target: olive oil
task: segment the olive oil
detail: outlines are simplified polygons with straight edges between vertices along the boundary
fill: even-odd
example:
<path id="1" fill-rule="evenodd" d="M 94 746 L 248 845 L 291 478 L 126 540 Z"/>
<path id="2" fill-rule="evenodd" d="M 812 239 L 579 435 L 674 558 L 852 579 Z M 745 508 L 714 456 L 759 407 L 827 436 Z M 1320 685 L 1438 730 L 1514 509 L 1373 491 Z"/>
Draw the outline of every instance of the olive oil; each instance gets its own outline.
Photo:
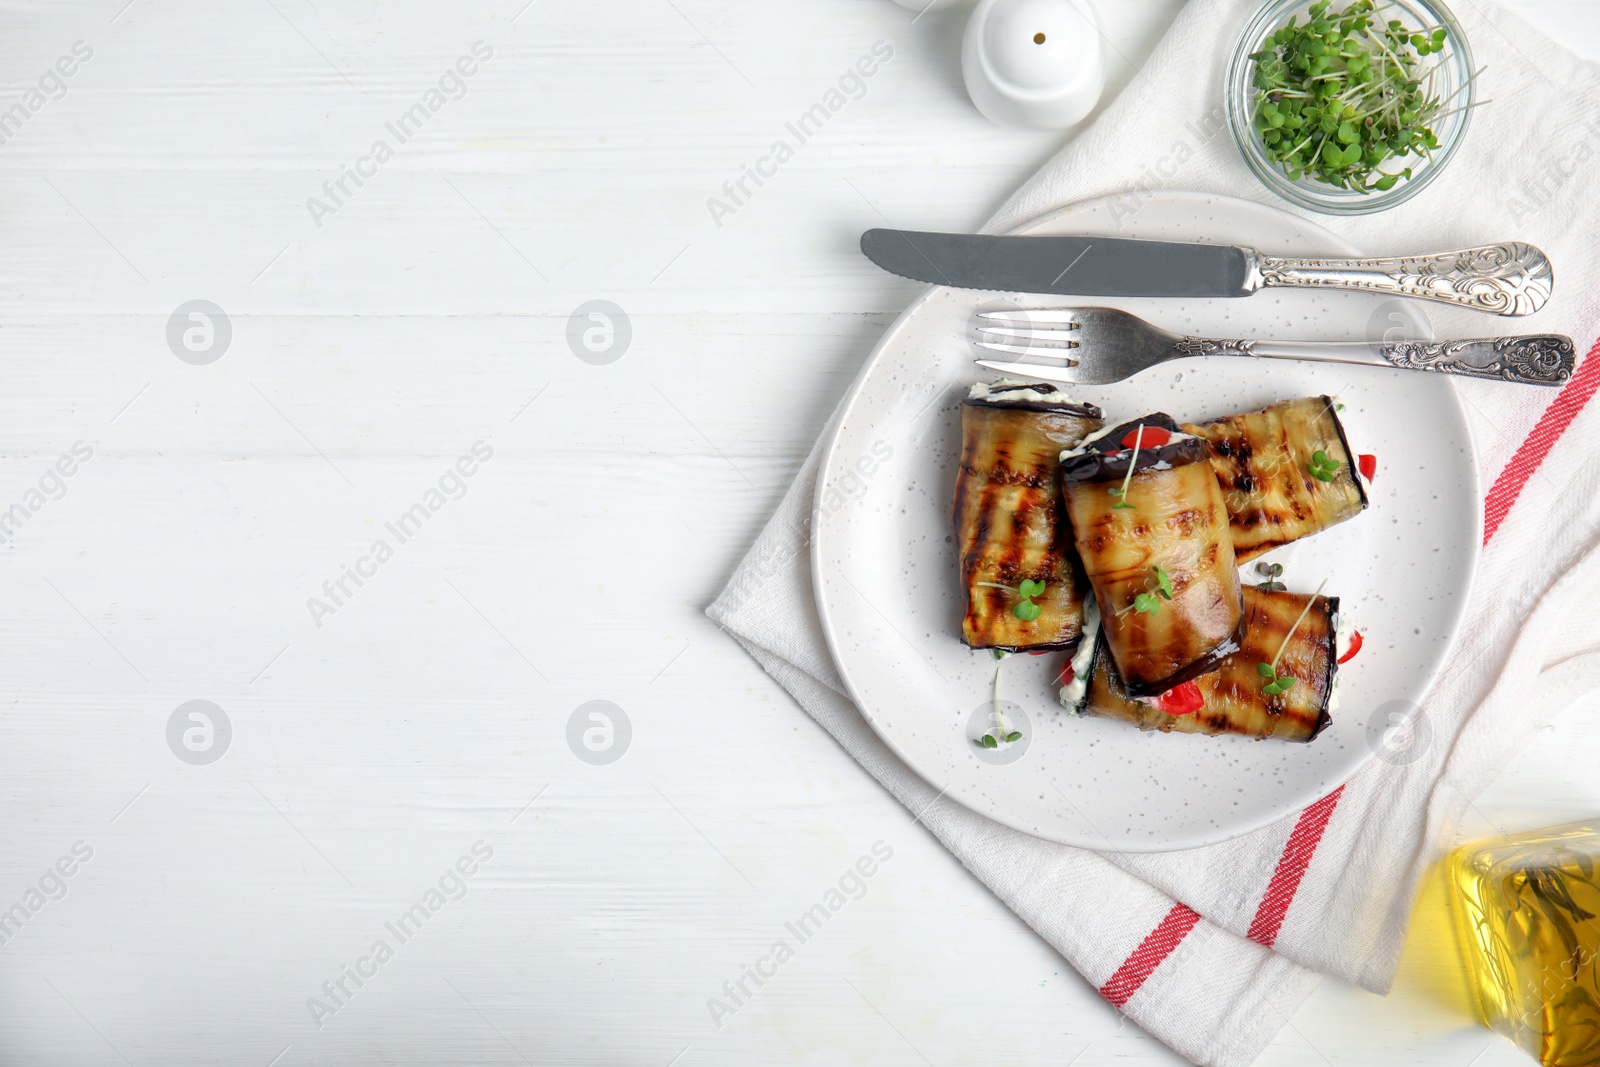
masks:
<path id="1" fill-rule="evenodd" d="M 1456 920 L 1479 1010 L 1485 1023 L 1550 1067 L 1600 1066 L 1600 877 L 1600 819 L 1461 847 L 1447 861 L 1455 888 Z"/>

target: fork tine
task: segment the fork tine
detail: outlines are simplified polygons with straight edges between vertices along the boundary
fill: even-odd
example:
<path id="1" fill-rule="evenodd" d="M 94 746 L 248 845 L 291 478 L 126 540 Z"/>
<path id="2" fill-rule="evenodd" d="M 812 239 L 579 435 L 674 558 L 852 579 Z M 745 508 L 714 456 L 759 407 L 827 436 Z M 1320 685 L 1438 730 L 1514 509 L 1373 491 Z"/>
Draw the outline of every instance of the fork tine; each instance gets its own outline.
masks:
<path id="1" fill-rule="evenodd" d="M 972 343 L 978 348 L 1010 355 L 1043 355 L 1047 352 L 1065 352 L 1077 346 L 1048 347 L 1039 345 L 1014 345 L 1001 342 L 980 340 Z M 1064 355 L 1059 357 L 1051 356 L 1046 358 L 1058 359 L 1066 366 L 1075 366 L 1078 360 Z M 1043 364 L 1047 366 L 1054 366 L 1057 364 Z"/>
<path id="2" fill-rule="evenodd" d="M 1040 328 L 1021 328 L 980 325 L 977 332 L 985 339 L 1016 338 L 1033 341 L 1042 347 L 1079 348 L 1079 341 L 1074 338 L 1075 331 Z"/>
<path id="3" fill-rule="evenodd" d="M 1033 379 L 1059 382 L 1067 384 L 1078 384 L 1076 376 L 1071 373 L 1075 364 L 1064 366 L 1051 366 L 1027 363 L 1012 363 L 995 360 L 980 360 L 973 361 L 979 366 L 1004 374 L 1015 375 L 1024 379 Z"/>
<path id="4" fill-rule="evenodd" d="M 1025 321 L 1043 324 L 1057 324 L 1076 329 L 1079 325 L 1079 314 L 1077 309 L 1065 308 L 1061 309 L 1026 309 L 977 311 L 976 318 L 999 321 L 1008 319 Z"/>

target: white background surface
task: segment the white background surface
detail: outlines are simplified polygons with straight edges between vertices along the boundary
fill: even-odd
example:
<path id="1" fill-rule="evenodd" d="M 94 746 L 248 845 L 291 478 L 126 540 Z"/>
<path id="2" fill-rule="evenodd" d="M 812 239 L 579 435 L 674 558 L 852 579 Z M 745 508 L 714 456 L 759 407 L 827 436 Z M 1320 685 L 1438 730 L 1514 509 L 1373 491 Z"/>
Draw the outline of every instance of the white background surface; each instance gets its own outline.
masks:
<path id="1" fill-rule="evenodd" d="M 1 148 L 0 508 L 22 500 L 59 455 L 84 440 L 95 454 L 3 547 L 0 910 L 81 840 L 94 854 L 0 951 L 0 1064 L 671 1063 L 1173 1063 L 1177 1057 L 1126 1023 L 946 853 L 701 614 L 761 525 L 872 343 L 917 287 L 874 271 L 854 250 L 868 225 L 973 228 L 1064 139 L 992 128 L 964 100 L 956 60 L 962 9 L 918 18 L 885 0 L 456 4 L 75 0 L 0 8 L 4 107 L 81 39 L 95 56 Z M 1463 1013 L 1449 930 L 1425 909 L 1393 996 L 1380 998 L 1326 981 L 1261 1063 L 1524 1063 Z M 1550 824 L 1600 809 L 1594 702 L 1559 719 L 1477 804 L 1470 833 Z M 894 853 L 853 900 L 720 1030 L 705 1006 L 878 840 Z M 734 216 L 715 226 L 705 205 L 880 39 L 895 57 Z M 481 439 L 494 458 L 320 628 L 305 604 Z M 333 216 L 315 225 L 305 205 L 480 39 L 495 56 Z M 306 1002 L 359 957 L 478 840 L 494 858 L 319 1029 Z M 1148 51 L 1179 5 L 1169 0 L 1101 0 L 1115 89 Z M 181 363 L 166 346 L 167 317 L 190 299 L 214 300 L 232 319 L 232 345 L 209 367 Z M 567 717 L 590 699 L 613 700 L 632 719 L 632 746 L 611 766 L 582 764 L 566 745 Z M 207 767 L 181 763 L 165 741 L 168 716 L 190 699 L 216 701 L 233 725 L 229 751 Z M 572 309 L 599 297 L 632 317 L 632 346 L 606 367 L 580 362 L 564 340 Z M 1600 6 L 1524 0 L 1513 6 L 1574 47 L 1600 57 Z"/>

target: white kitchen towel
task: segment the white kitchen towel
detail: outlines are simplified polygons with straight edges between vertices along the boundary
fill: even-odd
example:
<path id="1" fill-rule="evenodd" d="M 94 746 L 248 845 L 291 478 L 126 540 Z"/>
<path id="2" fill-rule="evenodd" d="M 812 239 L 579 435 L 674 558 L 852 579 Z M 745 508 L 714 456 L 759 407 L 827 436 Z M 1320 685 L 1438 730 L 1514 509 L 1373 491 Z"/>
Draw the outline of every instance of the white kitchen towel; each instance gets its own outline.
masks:
<path id="1" fill-rule="evenodd" d="M 1372 255 L 1441 250 L 1518 238 L 1544 247 L 1556 266 L 1555 297 L 1539 315 L 1510 321 L 1429 305 L 1439 336 L 1478 336 L 1492 332 L 1560 332 L 1572 335 L 1584 356 L 1573 381 L 1558 392 L 1459 379 L 1479 450 L 1486 505 L 1485 548 L 1462 635 L 1427 703 L 1412 743 L 1395 758 L 1373 761 L 1338 791 L 1295 816 L 1225 844 L 1167 854 L 1114 856 L 1052 844 L 1003 827 L 943 798 L 881 744 L 849 700 L 826 648 L 813 601 L 808 546 L 819 452 L 814 449 L 778 510 L 709 613 L 820 723 L 991 889 L 1121 1010 L 1174 1049 L 1199 1064 L 1240 1067 L 1254 1059 L 1324 972 L 1385 992 L 1396 968 L 1416 887 L 1473 797 L 1542 723 L 1600 683 L 1600 628 L 1587 621 L 1600 591 L 1600 413 L 1588 407 L 1600 375 L 1600 71 L 1485 0 L 1454 0 L 1481 66 L 1480 107 L 1461 151 L 1435 183 L 1406 204 L 1374 217 L 1317 220 Z M 1260 0 L 1190 0 L 1139 76 L 1110 107 L 1008 202 L 987 229 L 999 233 L 1072 201 L 1178 187 L 1247 196 L 1292 212 L 1265 192 L 1241 162 L 1222 121 L 1221 76 L 1234 41 Z M 1074 906 L 1083 899 L 1118 902 L 1117 910 Z"/>

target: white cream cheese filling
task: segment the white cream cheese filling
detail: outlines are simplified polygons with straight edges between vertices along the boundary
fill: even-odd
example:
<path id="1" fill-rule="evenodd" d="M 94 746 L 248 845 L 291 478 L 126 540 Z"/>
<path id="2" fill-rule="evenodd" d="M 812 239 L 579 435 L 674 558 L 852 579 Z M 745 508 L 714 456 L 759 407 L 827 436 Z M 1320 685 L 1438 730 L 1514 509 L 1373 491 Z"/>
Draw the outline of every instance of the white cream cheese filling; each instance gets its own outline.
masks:
<path id="1" fill-rule="evenodd" d="M 1100 614 L 1095 597 L 1089 592 L 1084 599 L 1082 634 L 1079 645 L 1070 663 L 1074 677 L 1060 689 L 1059 702 L 1070 714 L 1078 715 L 1087 696 L 1088 686 L 1088 674 L 1093 658 L 1101 621 Z"/>
<path id="2" fill-rule="evenodd" d="M 1347 447 L 1346 451 L 1352 465 L 1352 474 L 1365 487 L 1370 488 L 1372 483 L 1360 470 L 1359 455 L 1352 452 Z M 1331 413 L 1334 419 L 1342 428 L 1344 423 L 1340 417 L 1340 411 L 1344 406 L 1342 398 L 1336 395 L 1331 397 L 1332 405 Z"/>
<path id="3" fill-rule="evenodd" d="M 1330 715 L 1339 708 L 1339 684 L 1342 674 L 1342 667 L 1337 661 L 1343 658 L 1348 652 L 1352 636 L 1356 631 L 1354 622 L 1345 611 L 1340 611 L 1335 614 L 1335 663 L 1331 690 L 1327 706 L 1327 710 Z"/>
<path id="4" fill-rule="evenodd" d="M 983 402 L 1001 402 L 1020 401 L 1053 404 L 1076 404 L 1064 391 L 1057 388 L 1046 393 L 1024 380 L 1001 377 L 990 382 L 976 382 L 969 388 L 968 399 Z"/>

